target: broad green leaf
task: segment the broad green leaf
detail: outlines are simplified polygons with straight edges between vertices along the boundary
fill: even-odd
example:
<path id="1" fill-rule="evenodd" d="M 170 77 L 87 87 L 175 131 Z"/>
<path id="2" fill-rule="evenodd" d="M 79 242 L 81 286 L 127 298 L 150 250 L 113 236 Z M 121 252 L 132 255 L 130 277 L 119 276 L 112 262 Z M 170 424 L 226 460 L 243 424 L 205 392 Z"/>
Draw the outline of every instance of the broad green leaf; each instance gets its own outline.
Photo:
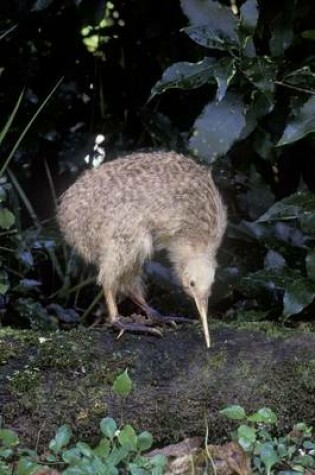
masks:
<path id="1" fill-rule="evenodd" d="M 32 461 L 30 458 L 26 457 L 21 457 L 17 465 L 16 470 L 14 473 L 16 473 L 16 475 L 35 475 L 40 472 L 43 473 L 43 469 L 44 470 L 49 468 L 43 465 L 40 465 Z"/>
<path id="2" fill-rule="evenodd" d="M 124 372 L 117 377 L 116 378 L 113 384 L 113 390 L 117 395 L 122 396 L 128 396 L 130 393 L 132 389 L 132 381 L 128 375 L 128 371 L 127 368 Z"/>
<path id="3" fill-rule="evenodd" d="M 118 439 L 120 443 L 121 446 L 129 446 L 132 450 L 137 450 L 137 441 L 138 439 L 136 434 L 132 426 L 130 425 L 125 425 L 121 431 L 119 432 Z"/>
<path id="4" fill-rule="evenodd" d="M 304 233 L 310 235 L 313 239 L 315 236 L 315 213 L 311 214 L 308 214 L 300 218 L 300 223 L 301 229 Z"/>
<path id="5" fill-rule="evenodd" d="M 62 457 L 63 461 L 69 464 L 75 464 L 79 462 L 82 458 L 81 453 L 77 448 L 71 448 L 71 449 L 63 451 L 62 453 Z"/>
<path id="6" fill-rule="evenodd" d="M 308 277 L 313 281 L 315 281 L 315 249 L 311 249 L 308 253 L 305 261 L 307 273 Z"/>
<path id="7" fill-rule="evenodd" d="M 244 408 L 238 405 L 232 405 L 228 406 L 222 410 L 219 411 L 220 413 L 230 419 L 235 420 L 240 420 L 245 419 L 246 415 Z"/>
<path id="8" fill-rule="evenodd" d="M 236 16 L 233 15 L 230 8 L 227 7 L 218 2 L 211 0 L 181 0 L 181 6 L 184 13 L 187 17 L 191 25 L 208 25 L 212 30 L 234 42 L 238 42 L 238 37 L 236 31 L 238 22 Z"/>
<path id="9" fill-rule="evenodd" d="M 15 221 L 15 217 L 13 213 L 6 208 L 0 208 L 0 228 L 5 229 L 9 229 L 14 225 Z"/>
<path id="10" fill-rule="evenodd" d="M 76 448 L 80 451 L 82 455 L 89 458 L 93 457 L 94 454 L 92 449 L 87 443 L 83 442 L 79 442 L 76 444 Z"/>
<path id="11" fill-rule="evenodd" d="M 0 444 L 4 447 L 9 448 L 18 444 L 19 442 L 18 436 L 17 435 L 14 431 L 7 429 L 0 429 Z"/>
<path id="12" fill-rule="evenodd" d="M 95 455 L 101 458 L 105 458 L 109 455 L 111 447 L 111 444 L 108 438 L 103 438 L 96 447 L 93 451 Z"/>
<path id="13" fill-rule="evenodd" d="M 230 58 L 222 58 L 221 60 L 217 61 L 213 68 L 212 73 L 217 84 L 218 90 L 217 88 L 216 99 L 220 102 L 224 98 L 228 87 L 233 79 L 236 73 L 236 68 L 234 63 L 234 59 Z"/>
<path id="14" fill-rule="evenodd" d="M 307 135 L 315 131 L 315 96 L 312 96 L 300 107 L 294 111 L 294 117 L 289 120 L 281 138 L 277 144 L 277 146 L 281 146 L 286 145 L 292 143 L 301 139 Z"/>
<path id="15" fill-rule="evenodd" d="M 111 440 L 114 436 L 117 429 L 117 426 L 115 420 L 109 417 L 108 417 L 101 419 L 100 426 L 101 432 L 107 437 Z"/>
<path id="16" fill-rule="evenodd" d="M 49 444 L 49 448 L 55 453 L 59 453 L 63 447 L 65 447 L 69 442 L 72 435 L 72 432 L 69 426 L 69 425 L 66 424 L 60 427 L 59 427 L 54 438 Z"/>
<path id="17" fill-rule="evenodd" d="M 193 133 L 189 141 L 189 147 L 192 152 L 203 160 L 212 163 L 218 156 L 223 155 L 228 151 L 239 137 L 245 124 L 245 105 L 239 97 L 228 93 L 221 102 L 214 101 L 206 105 L 201 114 L 197 119 L 193 127 Z"/>
<path id="18" fill-rule="evenodd" d="M 160 94 L 169 89 L 175 88 L 186 89 L 192 89 L 197 88 L 212 80 L 213 75 L 212 70 L 216 61 L 212 58 L 205 57 L 203 60 L 196 63 L 182 62 L 176 63 L 167 68 L 164 72 L 161 79 L 152 87 L 150 99 L 156 95 Z"/>
<path id="19" fill-rule="evenodd" d="M 215 49 L 223 51 L 227 51 L 236 50 L 239 46 L 237 42 L 232 40 L 228 37 L 220 30 L 216 29 L 209 25 L 195 25 L 183 28 L 182 31 L 188 35 L 194 42 L 204 47 L 211 49 Z"/>
<path id="20" fill-rule="evenodd" d="M 255 31 L 259 15 L 257 0 L 248 0 L 241 6 L 240 11 L 240 23 L 243 28 L 250 31 Z"/>
<path id="21" fill-rule="evenodd" d="M 277 453 L 274 448 L 272 443 L 268 442 L 266 442 L 261 446 L 260 453 L 260 457 L 266 468 L 266 471 L 267 475 L 271 474 L 271 469 L 279 460 Z"/>
<path id="22" fill-rule="evenodd" d="M 241 65 L 241 69 L 244 75 L 250 83 L 258 89 L 262 93 L 266 96 L 270 103 L 274 102 L 273 101 L 273 96 L 275 89 L 275 83 L 277 72 L 277 67 L 276 63 L 271 60 L 271 58 L 264 56 L 265 57 L 244 58 Z"/>
<path id="23" fill-rule="evenodd" d="M 262 408 L 250 416 L 248 418 L 249 421 L 258 423 L 271 424 L 275 424 L 277 421 L 277 417 L 276 415 L 271 409 L 267 408 Z"/>
<path id="24" fill-rule="evenodd" d="M 245 451 L 249 449 L 256 440 L 256 430 L 253 428 L 247 425 L 240 425 L 237 430 L 237 436 L 239 444 L 242 446 Z"/>
<path id="25" fill-rule="evenodd" d="M 151 447 L 153 443 L 153 439 L 152 434 L 146 431 L 142 431 L 138 436 L 138 449 L 141 451 L 145 451 L 151 448 Z"/>
<path id="26" fill-rule="evenodd" d="M 315 194 L 308 192 L 298 192 L 287 197 L 282 200 L 277 202 L 265 213 L 255 222 L 261 223 L 264 222 L 278 221 L 281 220 L 285 221 L 305 218 L 309 216 L 313 216 L 315 208 Z"/>
<path id="27" fill-rule="evenodd" d="M 283 312 L 284 317 L 288 317 L 299 313 L 306 307 L 312 303 L 315 297 L 315 283 L 308 279 L 304 278 L 300 278 L 287 286 L 284 294 L 283 303 L 284 307 Z"/>

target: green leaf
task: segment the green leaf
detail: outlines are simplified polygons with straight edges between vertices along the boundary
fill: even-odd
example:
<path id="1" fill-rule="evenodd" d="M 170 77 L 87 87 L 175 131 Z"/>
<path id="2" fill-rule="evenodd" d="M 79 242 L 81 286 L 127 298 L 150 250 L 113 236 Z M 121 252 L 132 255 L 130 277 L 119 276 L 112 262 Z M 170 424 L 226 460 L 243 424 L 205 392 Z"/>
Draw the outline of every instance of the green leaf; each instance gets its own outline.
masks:
<path id="1" fill-rule="evenodd" d="M 251 448 L 252 444 L 256 441 L 256 429 L 253 428 L 247 425 L 240 425 L 238 429 L 237 430 L 237 436 L 239 444 L 242 446 L 245 451 Z"/>
<path id="2" fill-rule="evenodd" d="M 142 452 L 150 449 L 153 443 L 153 438 L 151 434 L 147 431 L 142 431 L 138 436 L 138 449 Z"/>
<path id="3" fill-rule="evenodd" d="M 76 449 L 77 447 L 78 451 L 80 451 L 82 455 L 89 458 L 93 457 L 93 451 L 91 447 L 86 443 L 82 442 L 78 442 L 76 445 Z"/>
<path id="4" fill-rule="evenodd" d="M 126 369 L 125 371 L 116 378 L 113 384 L 113 390 L 117 395 L 122 396 L 128 396 L 130 393 L 132 389 L 132 381 L 129 376 L 128 374 L 128 370 Z"/>
<path id="5" fill-rule="evenodd" d="M 306 30 L 302 32 L 301 35 L 304 39 L 307 39 L 315 41 L 315 30 Z"/>
<path id="6" fill-rule="evenodd" d="M 308 253 L 305 261 L 307 273 L 308 277 L 312 280 L 315 281 L 315 249 L 311 249 Z"/>
<path id="7" fill-rule="evenodd" d="M 210 49 L 214 49 L 222 51 L 230 51 L 238 49 L 238 42 L 232 40 L 228 37 L 222 31 L 215 29 L 208 25 L 195 25 L 193 26 L 186 27 L 181 30 L 191 39 L 196 43 L 202 46 Z"/>
<path id="8" fill-rule="evenodd" d="M 308 279 L 304 278 L 301 278 L 293 282 L 286 288 L 283 300 L 284 305 L 283 314 L 285 318 L 299 313 L 305 308 L 312 303 L 315 297 L 315 283 Z"/>
<path id="9" fill-rule="evenodd" d="M 125 425 L 121 431 L 119 432 L 118 439 L 120 443 L 121 446 L 125 446 L 129 447 L 134 450 L 137 450 L 137 443 L 138 439 L 136 434 L 132 426 L 130 425 Z"/>
<path id="10" fill-rule="evenodd" d="M 82 459 L 81 454 L 81 452 L 76 448 L 71 448 L 71 449 L 63 451 L 62 453 L 62 457 L 63 461 L 69 464 L 71 464 L 73 465 L 78 463 Z"/>
<path id="11" fill-rule="evenodd" d="M 256 28 L 259 15 L 257 0 L 248 0 L 241 6 L 240 11 L 240 23 L 243 28 L 249 31 L 253 32 Z"/>
<path id="12" fill-rule="evenodd" d="M 103 438 L 99 443 L 95 449 L 93 451 L 95 455 L 101 458 L 105 458 L 109 455 L 111 447 L 111 444 L 108 438 Z"/>
<path id="13" fill-rule="evenodd" d="M 189 141 L 189 147 L 192 153 L 211 164 L 218 156 L 226 154 L 240 135 L 245 124 L 245 105 L 239 97 L 228 93 L 221 102 L 214 101 L 206 105 L 201 114 L 197 119 L 193 127 L 193 133 Z"/>
<path id="14" fill-rule="evenodd" d="M 277 421 L 277 417 L 275 413 L 272 410 L 268 408 L 261 408 L 255 413 L 248 417 L 248 420 L 252 422 L 268 424 L 275 424 Z"/>
<path id="15" fill-rule="evenodd" d="M 210 0 L 206 1 L 202 0 L 181 0 L 181 6 L 184 13 L 187 17 L 191 25 L 205 25 L 219 36 L 226 38 L 231 42 L 238 43 L 238 37 L 236 32 L 238 23 L 236 16 L 233 15 L 230 8 L 224 6 L 218 2 Z"/>
<path id="16" fill-rule="evenodd" d="M 235 420 L 240 420 L 245 419 L 246 415 L 244 408 L 238 405 L 229 405 L 224 409 L 219 411 L 220 413 L 230 419 Z"/>
<path id="17" fill-rule="evenodd" d="M 230 58 L 222 58 L 221 60 L 217 61 L 212 70 L 212 73 L 216 81 L 218 89 L 217 88 L 216 99 L 220 102 L 224 98 L 228 87 L 233 79 L 236 73 L 236 69 L 234 59 Z"/>
<path id="18" fill-rule="evenodd" d="M 283 220 L 284 221 L 305 218 L 305 217 L 314 215 L 315 203 L 315 194 L 306 192 L 298 192 L 291 195 L 276 203 L 265 213 L 255 222 L 259 223 Z"/>
<path id="19" fill-rule="evenodd" d="M 169 89 L 175 88 L 186 89 L 192 89 L 200 87 L 211 80 L 213 75 L 212 70 L 216 61 L 212 58 L 205 57 L 203 60 L 196 63 L 182 62 L 176 63 L 167 68 L 164 72 L 161 79 L 154 86 L 151 91 L 150 99 L 152 99 L 155 95 L 160 94 Z"/>
<path id="20" fill-rule="evenodd" d="M 0 429 L 0 442 L 3 447 L 8 448 L 9 448 L 18 444 L 19 442 L 18 436 L 17 435 L 14 431 L 7 429 Z"/>
<path id="21" fill-rule="evenodd" d="M 36 475 L 36 473 L 43 472 L 44 469 L 48 469 L 49 468 L 43 465 L 40 465 L 32 461 L 30 458 L 26 457 L 22 457 L 19 461 L 16 468 L 16 475 Z"/>
<path id="22" fill-rule="evenodd" d="M 117 426 L 115 420 L 109 417 L 108 417 L 101 419 L 100 426 L 101 432 L 107 437 L 110 439 L 114 439 L 113 438 L 117 429 Z"/>
<path id="23" fill-rule="evenodd" d="M 281 138 L 277 144 L 277 146 L 281 146 L 286 145 L 292 143 L 301 139 L 307 135 L 315 131 L 315 96 L 313 96 L 304 103 L 302 107 L 297 108 L 294 112 L 294 116 L 288 123 L 285 129 Z"/>
<path id="24" fill-rule="evenodd" d="M 268 442 L 266 442 L 261 446 L 260 453 L 260 457 L 266 468 L 266 471 L 267 475 L 271 474 L 271 469 L 279 460 L 277 453 L 274 448 L 272 443 Z"/>
<path id="25" fill-rule="evenodd" d="M 63 447 L 65 447 L 69 442 L 72 435 L 72 432 L 69 426 L 69 425 L 66 424 L 60 427 L 59 427 L 53 440 L 49 443 L 49 449 L 55 453 L 59 453 Z"/>
<path id="26" fill-rule="evenodd" d="M 297 280 L 300 276 L 300 272 L 287 267 L 280 268 L 262 269 L 253 273 L 249 273 L 243 277 L 241 279 L 237 285 L 241 292 L 243 292 L 247 295 L 252 293 L 256 294 L 257 291 L 266 290 L 272 291 L 277 290 L 284 290 L 292 283 Z"/>
<path id="27" fill-rule="evenodd" d="M 277 72 L 277 67 L 276 63 L 271 60 L 271 58 L 264 56 L 265 57 L 244 58 L 241 65 L 241 69 L 244 75 L 250 83 L 258 89 L 262 93 L 266 96 L 271 105 L 273 102 L 273 96 L 275 89 L 275 83 Z"/>
<path id="28" fill-rule="evenodd" d="M 0 208 L 0 228 L 5 229 L 9 229 L 14 225 L 15 221 L 15 217 L 13 213 L 6 208 Z"/>

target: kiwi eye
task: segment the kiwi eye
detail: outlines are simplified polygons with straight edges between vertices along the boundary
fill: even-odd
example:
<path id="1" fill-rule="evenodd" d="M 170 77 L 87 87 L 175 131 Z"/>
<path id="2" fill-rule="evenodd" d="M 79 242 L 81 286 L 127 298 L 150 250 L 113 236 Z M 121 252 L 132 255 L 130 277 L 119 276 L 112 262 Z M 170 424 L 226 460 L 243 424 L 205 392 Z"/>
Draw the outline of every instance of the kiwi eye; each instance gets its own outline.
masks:
<path id="1" fill-rule="evenodd" d="M 195 281 L 193 280 L 192 279 L 189 283 L 190 287 L 195 287 Z"/>

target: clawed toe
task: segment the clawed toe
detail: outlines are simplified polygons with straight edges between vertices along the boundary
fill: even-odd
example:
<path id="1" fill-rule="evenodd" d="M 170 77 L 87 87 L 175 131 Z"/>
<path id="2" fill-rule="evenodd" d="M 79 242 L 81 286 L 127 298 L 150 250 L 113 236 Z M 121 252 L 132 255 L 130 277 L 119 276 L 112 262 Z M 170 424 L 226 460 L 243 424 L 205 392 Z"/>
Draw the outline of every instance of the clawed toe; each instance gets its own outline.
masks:
<path id="1" fill-rule="evenodd" d="M 152 322 L 136 323 L 138 322 L 124 322 L 120 320 L 118 320 L 114 322 L 113 321 L 112 328 L 119 330 L 118 340 L 122 335 L 123 335 L 125 331 L 131 332 L 133 333 L 148 334 L 161 337 L 163 336 L 163 333 L 159 329 L 151 327 Z"/>

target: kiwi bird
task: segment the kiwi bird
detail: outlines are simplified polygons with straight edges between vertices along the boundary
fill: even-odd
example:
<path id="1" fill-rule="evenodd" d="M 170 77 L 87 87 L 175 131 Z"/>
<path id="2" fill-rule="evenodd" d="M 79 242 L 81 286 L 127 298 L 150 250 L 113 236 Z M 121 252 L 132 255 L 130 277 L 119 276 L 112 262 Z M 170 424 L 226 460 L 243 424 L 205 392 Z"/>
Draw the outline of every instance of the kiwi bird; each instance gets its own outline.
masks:
<path id="1" fill-rule="evenodd" d="M 96 264 L 98 272 L 98 283 L 102 286 L 108 310 L 109 324 L 121 330 L 147 330 L 147 326 L 127 322 L 118 314 L 117 297 L 124 296 L 129 297 L 143 309 L 149 318 L 156 316 L 157 312 L 146 302 L 143 281 L 143 265 L 156 251 L 165 250 L 176 275 L 186 293 L 195 301 L 201 320 L 207 347 L 211 347 L 207 318 L 208 302 L 217 266 L 216 255 L 226 228 L 226 210 L 218 190 L 213 181 L 209 168 L 195 162 L 192 158 L 173 152 L 149 152 L 131 154 L 105 163 L 94 169 L 86 171 L 62 196 L 58 211 L 58 222 L 66 240 L 87 262 Z"/>

